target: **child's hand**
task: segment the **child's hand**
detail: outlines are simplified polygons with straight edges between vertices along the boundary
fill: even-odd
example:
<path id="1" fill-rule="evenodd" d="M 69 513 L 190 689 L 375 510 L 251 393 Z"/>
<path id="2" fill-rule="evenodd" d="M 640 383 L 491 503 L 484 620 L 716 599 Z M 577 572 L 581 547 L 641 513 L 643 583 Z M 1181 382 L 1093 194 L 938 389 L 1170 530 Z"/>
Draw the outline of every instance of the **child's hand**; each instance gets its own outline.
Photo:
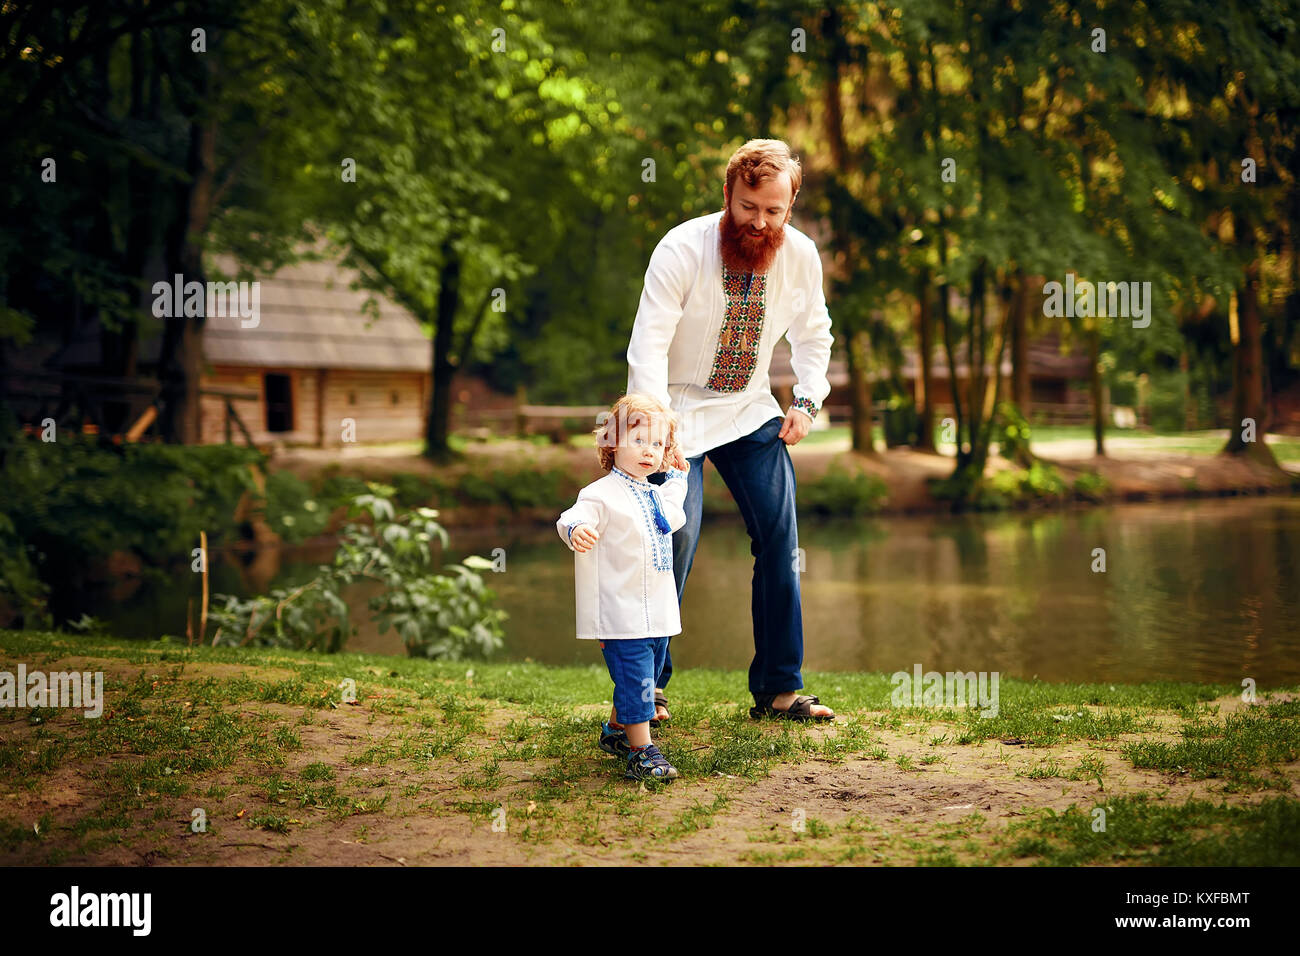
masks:
<path id="1" fill-rule="evenodd" d="M 574 528 L 570 540 L 574 546 L 574 550 L 580 553 L 584 553 L 592 548 L 599 539 L 599 532 L 587 525 L 580 525 Z"/>

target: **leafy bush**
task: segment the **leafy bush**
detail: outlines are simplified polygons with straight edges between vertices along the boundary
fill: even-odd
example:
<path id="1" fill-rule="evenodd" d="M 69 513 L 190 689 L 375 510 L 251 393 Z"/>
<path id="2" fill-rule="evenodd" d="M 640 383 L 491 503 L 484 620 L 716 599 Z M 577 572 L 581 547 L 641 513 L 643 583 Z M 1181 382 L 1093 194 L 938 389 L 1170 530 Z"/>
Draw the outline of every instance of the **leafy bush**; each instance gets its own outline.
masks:
<path id="1" fill-rule="evenodd" d="M 547 471 L 508 472 L 496 468 L 491 474 L 489 479 L 499 498 L 515 510 L 531 507 L 548 507 L 563 497 L 562 486 L 568 477 L 561 469 L 551 469 Z"/>
<path id="2" fill-rule="evenodd" d="M 998 443 L 999 455 L 1024 467 L 1030 467 L 1035 460 L 1030 448 L 1030 426 L 1015 403 L 1008 401 L 1002 401 L 997 404 L 993 426 L 993 438 Z"/>
<path id="3" fill-rule="evenodd" d="M 1093 472 L 1085 472 L 1077 477 L 1072 488 L 1076 497 L 1095 502 L 1101 502 L 1105 500 L 1111 489 L 1111 484 L 1100 474 Z"/>
<path id="4" fill-rule="evenodd" d="M 1147 400 L 1147 406 L 1150 425 L 1155 431 L 1183 432 L 1185 424 L 1184 391 L 1187 385 L 1188 374 L 1177 371 L 1156 371 L 1151 374 L 1151 390 Z"/>
<path id="5" fill-rule="evenodd" d="M 36 551 L 38 569 L 45 580 L 117 551 L 130 551 L 157 563 L 189 552 L 203 529 L 214 539 L 232 526 L 231 518 L 242 495 L 254 487 L 252 467 L 264 464 L 264 456 L 255 450 L 231 445 L 189 447 L 151 444 L 105 447 L 72 436 L 48 443 L 23 438 L 5 448 L 3 479 L 5 491 L 0 510 L 9 517 L 18 538 Z"/>
<path id="6" fill-rule="evenodd" d="M 48 587 L 40 579 L 28 546 L 21 540 L 7 515 L 0 513 L 0 626 L 47 628 L 52 624 L 47 608 Z"/>
<path id="7" fill-rule="evenodd" d="M 446 490 L 445 485 L 436 478 L 406 473 L 399 473 L 391 477 L 390 481 L 395 490 L 394 499 L 399 505 L 409 508 L 424 506 L 439 506 L 446 503 L 444 497 Z"/>
<path id="8" fill-rule="evenodd" d="M 917 444 L 920 428 L 920 417 L 914 401 L 907 396 L 896 395 L 889 397 L 883 419 L 883 430 L 887 448 Z"/>
<path id="9" fill-rule="evenodd" d="M 395 627 L 411 656 L 447 659 L 485 656 L 502 647 L 504 611 L 492 607 L 495 596 L 478 573 L 493 566 L 484 558 L 473 556 L 445 568 L 450 574 L 431 574 L 430 546 L 436 538 L 445 549 L 449 540 L 435 510 L 421 507 L 398 516 L 390 499 L 393 488 L 372 484 L 370 493 L 355 497 L 348 513 L 355 519 L 368 512 L 371 525 L 354 520 L 344 527 L 332 565 L 322 565 L 312 580 L 294 589 L 275 589 L 268 595 L 245 600 L 220 594 L 210 617 L 218 629 L 214 644 L 274 646 L 339 651 L 355 631 L 341 588 L 364 579 L 383 583 L 383 590 L 368 601 L 369 610 L 381 633 Z"/>
<path id="10" fill-rule="evenodd" d="M 328 503 L 331 508 L 347 504 L 355 498 L 368 492 L 367 482 L 354 476 L 331 474 L 322 481 L 318 494 L 318 498 Z"/>
<path id="11" fill-rule="evenodd" d="M 1034 501 L 1062 501 L 1067 495 L 1068 488 L 1056 468 L 1036 460 L 1028 469 L 1018 469 L 1002 471 L 984 478 L 976 502 L 978 508 L 996 509 Z"/>
<path id="12" fill-rule="evenodd" d="M 800 483 L 797 487 L 798 507 L 816 513 L 834 516 L 860 516 L 872 514 L 879 510 L 887 495 L 887 486 L 883 480 L 868 473 L 850 473 L 840 462 L 832 461 L 824 475 L 816 479 Z"/>
<path id="13" fill-rule="evenodd" d="M 267 475 L 265 487 L 265 512 L 268 526 L 288 542 L 299 542 L 323 533 L 327 530 L 331 511 L 333 506 L 328 499 L 324 501 L 319 500 L 308 483 L 289 472 L 277 471 Z"/>

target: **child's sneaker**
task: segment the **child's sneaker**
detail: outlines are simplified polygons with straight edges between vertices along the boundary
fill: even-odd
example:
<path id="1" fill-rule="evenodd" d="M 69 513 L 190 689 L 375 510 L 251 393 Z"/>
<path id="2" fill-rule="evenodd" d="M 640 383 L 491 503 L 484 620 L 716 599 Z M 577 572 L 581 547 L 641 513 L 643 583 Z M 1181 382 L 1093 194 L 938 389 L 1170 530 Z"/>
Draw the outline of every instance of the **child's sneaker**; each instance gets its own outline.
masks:
<path id="1" fill-rule="evenodd" d="M 652 744 L 642 749 L 631 751 L 628 756 L 628 765 L 625 778 L 637 780 L 649 778 L 658 779 L 671 779 L 679 776 L 678 770 L 669 763 L 656 746 Z"/>
<path id="2" fill-rule="evenodd" d="M 603 722 L 599 739 L 599 748 L 609 754 L 627 759 L 631 749 L 625 730 L 621 728 L 614 730 L 608 722 Z"/>

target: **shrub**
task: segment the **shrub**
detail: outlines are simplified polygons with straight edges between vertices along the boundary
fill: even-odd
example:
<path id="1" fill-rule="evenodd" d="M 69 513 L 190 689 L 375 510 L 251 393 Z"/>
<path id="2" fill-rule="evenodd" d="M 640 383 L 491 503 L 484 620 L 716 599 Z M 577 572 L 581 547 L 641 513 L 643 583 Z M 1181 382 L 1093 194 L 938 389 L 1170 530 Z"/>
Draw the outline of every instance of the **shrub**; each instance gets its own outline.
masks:
<path id="1" fill-rule="evenodd" d="M 9 518 L 18 537 L 39 554 L 37 567 L 45 581 L 116 551 L 129 551 L 155 563 L 189 553 L 202 529 L 214 540 L 233 527 L 231 518 L 242 495 L 254 488 L 252 467 L 264 464 L 264 456 L 255 450 L 231 445 L 189 447 L 151 444 L 105 447 L 70 436 L 53 443 L 21 439 L 6 448 L 3 479 L 5 493 L 0 508 Z"/>
<path id="2" fill-rule="evenodd" d="M 976 500 L 977 507 L 993 509 L 1036 501 L 1061 501 L 1067 496 L 1067 487 L 1064 480 L 1055 468 L 1036 460 L 1028 469 L 1005 470 L 984 478 Z"/>
<path id="3" fill-rule="evenodd" d="M 1030 447 L 1031 428 L 1015 403 L 1008 401 L 998 402 L 993 425 L 993 437 L 998 446 L 999 453 L 1002 457 L 1015 462 L 1022 467 L 1030 467 L 1034 460 Z"/>
<path id="4" fill-rule="evenodd" d="M 0 513 L 0 626 L 47 628 L 53 625 L 47 609 L 48 588 L 40 579 L 28 546 L 21 540 L 7 515 Z"/>
<path id="5" fill-rule="evenodd" d="M 445 549 L 449 540 L 433 509 L 420 508 L 398 515 L 392 506 L 393 488 L 373 484 L 369 493 L 355 497 L 348 512 L 353 519 L 369 514 L 370 524 L 354 520 L 344 527 L 332 565 L 322 565 L 313 579 L 294 589 L 274 589 L 270 594 L 246 600 L 219 594 L 210 618 L 219 629 L 213 643 L 288 647 L 338 652 L 355 630 L 341 590 L 345 585 L 366 579 L 381 582 L 383 589 L 368 601 L 369 611 L 381 634 L 394 627 L 412 656 L 447 659 L 485 656 L 502 647 L 504 611 L 492 607 L 495 597 L 478 573 L 492 566 L 488 560 L 474 555 L 444 568 L 450 574 L 431 574 L 431 545 L 436 538 Z"/>
<path id="6" fill-rule="evenodd" d="M 1100 474 L 1093 472 L 1085 472 L 1077 477 L 1073 486 L 1073 493 L 1079 498 L 1095 502 L 1103 502 L 1111 490 L 1111 484 Z"/>
<path id="7" fill-rule="evenodd" d="M 832 461 L 825 473 L 817 479 L 803 482 L 796 487 L 799 509 L 806 509 L 814 513 L 836 516 L 860 516 L 872 514 L 879 510 L 887 495 L 887 486 L 883 480 L 868 473 L 850 473 L 840 462 Z"/>
<path id="8" fill-rule="evenodd" d="M 265 512 L 268 526 L 288 542 L 298 542 L 325 532 L 329 522 L 331 507 L 317 498 L 308 483 L 289 472 L 277 471 L 267 476 L 265 487 Z"/>
<path id="9" fill-rule="evenodd" d="M 1147 402 L 1150 425 L 1154 430 L 1180 432 L 1185 428 L 1184 390 L 1187 384 L 1187 374 L 1180 371 L 1156 371 L 1151 374 L 1151 389 Z"/>

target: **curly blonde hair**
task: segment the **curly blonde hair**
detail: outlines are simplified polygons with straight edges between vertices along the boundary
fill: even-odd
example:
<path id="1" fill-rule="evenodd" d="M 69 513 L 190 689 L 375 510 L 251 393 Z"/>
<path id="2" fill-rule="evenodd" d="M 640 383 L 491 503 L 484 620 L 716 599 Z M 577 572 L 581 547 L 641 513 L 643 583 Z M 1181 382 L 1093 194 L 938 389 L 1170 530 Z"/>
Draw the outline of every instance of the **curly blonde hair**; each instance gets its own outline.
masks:
<path id="1" fill-rule="evenodd" d="M 613 468 L 615 451 L 625 442 L 628 431 L 645 420 L 652 431 L 658 427 L 664 428 L 664 433 L 660 436 L 664 443 L 663 467 L 666 471 L 675 458 L 678 448 L 676 413 L 649 395 L 634 392 L 622 396 L 614 403 L 593 432 L 596 439 L 597 453 L 601 468 L 607 472 Z"/>

